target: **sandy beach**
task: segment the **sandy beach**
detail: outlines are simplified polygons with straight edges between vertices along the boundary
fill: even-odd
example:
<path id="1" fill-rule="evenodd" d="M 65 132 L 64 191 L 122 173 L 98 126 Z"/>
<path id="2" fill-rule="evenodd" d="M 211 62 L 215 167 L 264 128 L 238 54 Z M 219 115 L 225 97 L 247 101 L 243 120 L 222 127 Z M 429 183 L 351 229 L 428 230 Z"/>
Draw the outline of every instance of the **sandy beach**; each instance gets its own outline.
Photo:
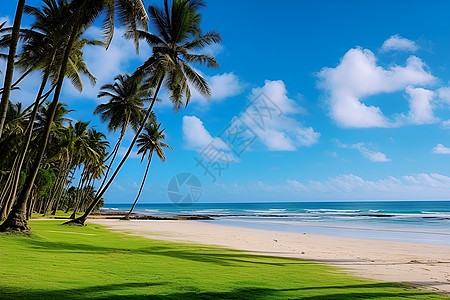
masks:
<path id="1" fill-rule="evenodd" d="M 450 246 L 433 245 L 364 239 L 349 238 L 251 229 L 213 224 L 195 221 L 125 221 L 100 219 L 90 221 L 113 229 L 153 239 L 182 242 L 190 242 L 214 245 L 241 250 L 256 254 L 289 257 L 311 260 L 343 268 L 356 275 L 382 281 L 410 283 L 421 287 L 446 293 L 450 293 Z"/>

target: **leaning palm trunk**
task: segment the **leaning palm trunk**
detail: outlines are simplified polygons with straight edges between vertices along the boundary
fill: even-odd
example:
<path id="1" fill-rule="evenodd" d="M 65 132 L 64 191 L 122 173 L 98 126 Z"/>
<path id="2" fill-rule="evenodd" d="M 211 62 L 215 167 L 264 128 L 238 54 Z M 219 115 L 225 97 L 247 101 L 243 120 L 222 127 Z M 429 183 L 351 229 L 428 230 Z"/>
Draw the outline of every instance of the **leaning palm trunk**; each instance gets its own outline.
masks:
<path id="1" fill-rule="evenodd" d="M 88 187 L 89 187 L 92 180 L 92 177 L 89 177 L 89 174 L 86 174 L 84 178 L 82 183 L 77 192 L 77 198 L 76 203 L 74 207 L 74 210 L 72 214 L 69 218 L 71 219 L 75 219 L 76 218 L 76 214 L 78 211 L 82 206 L 82 199 L 86 196 L 86 192 L 84 190 Z"/>
<path id="2" fill-rule="evenodd" d="M 34 185 L 35 180 L 43 158 L 49 138 L 54 117 L 57 110 L 59 98 L 66 71 L 70 53 L 78 32 L 77 20 L 75 20 L 64 54 L 58 73 L 58 77 L 52 102 L 51 103 L 49 109 L 50 114 L 46 122 L 44 130 L 44 135 L 42 139 L 41 144 L 34 162 L 25 182 L 24 186 L 19 196 L 15 205 L 9 214 L 8 217 L 2 225 L 0 225 L 0 232 L 9 231 L 22 231 L 29 230 L 27 222 L 27 204 Z"/>
<path id="3" fill-rule="evenodd" d="M 102 190 L 99 191 L 94 199 L 86 210 L 82 216 L 70 221 L 63 224 L 73 225 L 84 225 L 87 218 L 93 211 L 100 201 L 102 197 L 113 181 L 130 154 L 139 136 L 146 124 L 148 119 L 151 114 L 158 95 L 160 89 L 164 79 L 164 76 L 161 76 L 150 105 L 142 122 L 124 156 L 115 170 L 111 177 L 105 185 Z"/>
<path id="4" fill-rule="evenodd" d="M 8 199 L 9 202 L 13 204 L 15 199 L 20 178 L 20 173 L 21 169 L 26 157 L 29 145 L 31 140 L 35 117 L 36 117 L 39 105 L 40 99 L 42 97 L 43 91 L 47 82 L 49 75 L 47 70 L 44 75 L 38 94 L 37 94 L 32 113 L 29 120 L 27 127 L 25 131 L 25 143 L 21 148 L 19 152 L 15 161 L 16 165 L 15 164 L 14 173 L 11 169 L 8 180 L 5 185 L 2 193 L 0 197 L 2 200 L 0 202 L 4 202 L 4 199 Z M 9 212 L 2 208 L 2 212 L 0 215 L 0 221 L 5 219 Z"/>
<path id="5" fill-rule="evenodd" d="M 114 148 L 112 154 L 111 152 L 112 157 L 110 162 L 108 166 L 103 180 L 99 188 L 99 192 L 103 187 L 106 181 L 110 170 L 118 152 L 120 145 L 125 133 L 125 131 L 126 130 L 122 129 L 121 134 Z"/>
<path id="6" fill-rule="evenodd" d="M 2 190 L 0 197 L 0 221 L 1 221 L 5 220 L 8 215 L 13 203 L 11 195 L 11 189 L 9 188 L 12 184 L 17 172 L 18 158 L 17 156 L 14 161 L 9 175 L 7 179 L 4 187 Z M 19 173 L 20 175 L 20 170 Z"/>
<path id="7" fill-rule="evenodd" d="M 15 59 L 18 41 L 19 39 L 21 22 L 25 4 L 25 0 L 19 0 L 17 7 L 13 26 L 11 38 L 11 42 L 9 46 L 9 51 L 7 65 L 5 74 L 4 85 L 2 96 L 0 104 L 0 138 L 1 138 L 6 119 L 7 112 L 13 77 Z"/>
<path id="8" fill-rule="evenodd" d="M 50 75 L 50 69 L 54 62 L 56 54 L 56 50 L 54 50 L 52 54 L 52 58 L 51 59 L 50 64 L 45 71 L 43 79 L 37 95 L 35 101 L 32 113 L 29 119 L 29 121 L 25 132 L 25 136 L 26 140 L 23 146 L 19 155 L 21 155 L 19 161 L 18 170 L 18 174 L 17 174 L 13 183 L 11 195 L 13 202 L 15 199 L 20 178 L 20 170 L 21 170 L 26 157 L 31 140 L 33 132 L 34 125 L 34 121 L 36 117 L 40 103 L 41 98 Z"/>
<path id="9" fill-rule="evenodd" d="M 130 210 L 123 218 L 125 220 L 129 220 L 132 213 L 138 200 L 139 199 L 145 182 L 148 172 L 151 161 L 151 153 L 149 159 L 143 179 L 141 183 L 141 185 L 136 198 Z"/>
<path id="10" fill-rule="evenodd" d="M 83 187 L 87 175 L 86 174 L 87 170 L 86 166 L 85 166 L 79 180 L 78 186 L 76 192 L 75 199 L 73 203 L 73 207 L 74 211 L 70 217 L 70 219 L 74 219 L 79 204 L 81 191 Z M 70 209 L 70 207 L 68 207 L 66 211 L 66 214 Z"/>
<path id="11" fill-rule="evenodd" d="M 42 212 L 42 216 L 46 216 L 48 212 L 52 206 L 56 197 L 64 183 L 64 178 L 67 173 L 65 170 L 63 171 L 61 171 L 56 181 L 55 180 L 55 184 L 50 196 L 47 202 L 46 202 Z"/>
<path id="12" fill-rule="evenodd" d="M 66 183 L 67 182 L 67 178 L 69 175 L 70 170 L 66 167 L 66 169 L 61 177 L 59 184 L 56 188 L 55 192 L 52 194 L 52 198 L 50 199 L 48 207 L 44 210 L 43 216 L 46 216 L 50 209 L 55 208 L 52 210 L 56 213 L 57 208 L 59 205 L 60 199 Z M 67 167 L 68 163 L 66 163 Z"/>

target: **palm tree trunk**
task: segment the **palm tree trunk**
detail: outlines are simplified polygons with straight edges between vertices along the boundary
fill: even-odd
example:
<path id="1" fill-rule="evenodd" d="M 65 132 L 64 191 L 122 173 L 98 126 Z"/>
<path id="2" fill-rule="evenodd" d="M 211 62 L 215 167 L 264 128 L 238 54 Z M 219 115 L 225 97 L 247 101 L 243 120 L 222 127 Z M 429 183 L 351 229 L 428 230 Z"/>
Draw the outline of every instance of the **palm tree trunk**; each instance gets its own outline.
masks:
<path id="1" fill-rule="evenodd" d="M 79 183 L 76 192 L 75 199 L 73 203 L 74 212 L 72 214 L 69 218 L 72 219 L 74 219 L 80 198 L 80 192 L 82 188 L 85 178 L 86 175 L 85 174 L 87 170 L 86 166 L 85 166 L 81 175 L 80 176 Z M 66 211 L 66 214 L 69 210 L 69 206 Z"/>
<path id="2" fill-rule="evenodd" d="M 59 206 L 60 201 L 63 193 L 66 182 L 67 182 L 67 178 L 69 175 L 70 170 L 68 168 L 64 173 L 63 177 L 61 180 L 60 185 L 58 189 L 55 194 L 55 196 L 52 200 L 51 204 L 48 209 L 45 213 L 44 216 L 51 208 L 52 212 L 52 215 L 55 215 L 57 210 Z"/>
<path id="3" fill-rule="evenodd" d="M 28 123 L 27 127 L 25 131 L 25 136 L 26 140 L 22 147 L 17 155 L 17 172 L 10 172 L 10 176 L 12 180 L 6 183 L 4 187 L 1 198 L 5 197 L 7 194 L 9 200 L 14 202 L 17 191 L 18 185 L 20 178 L 20 172 L 22 168 L 23 163 L 26 157 L 29 145 L 31 140 L 34 123 L 35 118 L 38 110 L 39 104 L 39 100 L 42 95 L 44 89 L 49 76 L 47 71 L 46 71 L 34 104 L 34 107 Z M 0 220 L 4 220 L 1 217 Z"/>
<path id="4" fill-rule="evenodd" d="M 135 200 L 130 210 L 123 218 L 125 220 L 129 220 L 131 214 L 140 196 L 146 179 L 149 168 L 151 161 L 152 154 L 150 153 L 147 166 L 145 172 L 139 191 Z"/>
<path id="5" fill-rule="evenodd" d="M 50 65 L 46 70 L 39 90 L 37 95 L 35 101 L 32 113 L 29 120 L 25 133 L 26 139 L 25 143 L 22 148 L 20 154 L 21 155 L 18 168 L 21 170 L 26 157 L 33 133 L 34 123 L 38 110 L 40 102 L 40 98 L 41 98 L 48 80 L 50 71 Z M 15 197 L 17 190 L 20 178 L 20 170 L 13 183 L 12 192 L 12 197 L 16 198 Z M 52 59 L 51 64 L 53 64 L 54 56 L 56 55 L 56 51 L 54 51 Z"/>
<path id="6" fill-rule="evenodd" d="M 139 129 L 136 133 L 133 139 L 124 156 L 117 167 L 109 180 L 103 188 L 96 196 L 89 206 L 86 211 L 82 216 L 70 221 L 63 223 L 70 225 L 75 224 L 80 225 L 84 225 L 87 218 L 92 212 L 98 204 L 102 198 L 102 197 L 113 181 L 130 154 L 133 148 L 149 117 L 151 113 L 164 79 L 164 76 L 162 76 L 155 91 L 155 93 L 150 106 L 148 109 Z"/>
<path id="7" fill-rule="evenodd" d="M 18 156 L 16 156 L 14 160 L 7 178 L 6 177 L 6 181 L 4 183 L 0 193 L 0 210 L 3 206 L 3 204 L 7 202 L 9 198 L 6 196 L 9 191 L 10 191 L 9 187 L 13 184 L 12 183 L 17 166 L 18 162 Z M 1 222 L 1 218 L 0 220 Z"/>
<path id="8" fill-rule="evenodd" d="M 10 193 L 12 189 L 8 188 L 12 185 L 12 181 L 14 180 L 17 169 L 18 161 L 18 157 L 16 157 L 13 164 L 9 175 L 7 179 L 4 187 L 2 190 L 0 197 L 0 221 L 2 221 L 6 219 L 9 213 L 10 209 L 13 204 L 13 198 Z M 20 170 L 19 173 L 20 175 Z"/>
<path id="9" fill-rule="evenodd" d="M 112 158 L 108 166 L 103 180 L 98 190 L 100 191 L 103 187 L 107 179 L 107 177 L 114 161 L 118 152 L 121 142 L 125 133 L 125 132 L 122 128 L 121 134 L 113 150 L 112 157 Z"/>
<path id="10" fill-rule="evenodd" d="M 67 175 L 66 167 L 67 163 L 61 163 L 60 166 L 60 171 L 54 185 L 54 187 L 49 198 L 49 199 L 44 208 L 42 216 L 46 216 L 48 212 L 51 208 L 61 188 L 64 184 L 65 179 Z"/>
<path id="11" fill-rule="evenodd" d="M 2 96 L 0 104 L 0 137 L 1 139 L 6 118 L 13 77 L 16 52 L 19 38 L 21 22 L 25 4 L 25 0 L 19 0 L 17 6 L 11 37 L 11 43 L 9 46 L 9 51 L 7 65 L 5 74 L 4 85 Z"/>
<path id="12" fill-rule="evenodd" d="M 26 218 L 27 207 L 27 203 L 34 185 L 34 182 L 41 164 L 48 142 L 54 117 L 57 110 L 57 106 L 62 86 L 66 72 L 69 56 L 76 37 L 78 32 L 78 23 L 76 19 L 72 27 L 72 29 L 58 73 L 58 78 L 52 102 L 51 102 L 49 110 L 50 114 L 45 125 L 44 134 L 37 156 L 27 177 L 23 188 L 19 196 L 15 205 L 9 214 L 5 222 L 0 227 L 0 232 L 9 231 L 25 231 L 29 230 Z"/>

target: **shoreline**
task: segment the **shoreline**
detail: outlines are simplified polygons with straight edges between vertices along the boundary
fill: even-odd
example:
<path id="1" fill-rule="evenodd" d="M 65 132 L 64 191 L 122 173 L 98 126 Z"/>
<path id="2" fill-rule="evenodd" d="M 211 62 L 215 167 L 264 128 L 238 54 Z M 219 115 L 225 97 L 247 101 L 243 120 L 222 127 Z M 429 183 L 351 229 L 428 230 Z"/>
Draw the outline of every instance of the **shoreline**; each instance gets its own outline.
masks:
<path id="1" fill-rule="evenodd" d="M 139 220 L 123 221 L 111 219 L 96 219 L 88 219 L 88 222 L 103 225 L 113 230 L 120 231 L 152 239 L 179 242 L 197 243 L 224 247 L 261 255 L 278 256 L 309 260 L 342 268 L 355 275 L 380 281 L 398 282 L 405 283 L 447 294 L 450 294 L 450 246 L 355 238 L 340 237 L 325 235 L 295 233 L 260 229 L 254 229 L 189 220 Z"/>

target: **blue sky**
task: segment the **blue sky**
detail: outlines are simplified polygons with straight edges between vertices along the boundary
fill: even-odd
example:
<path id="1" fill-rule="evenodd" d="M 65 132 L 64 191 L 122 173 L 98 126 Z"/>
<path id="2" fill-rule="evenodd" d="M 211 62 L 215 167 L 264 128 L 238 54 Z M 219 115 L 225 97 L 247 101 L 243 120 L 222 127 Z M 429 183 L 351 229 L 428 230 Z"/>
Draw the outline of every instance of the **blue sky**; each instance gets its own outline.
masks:
<path id="1" fill-rule="evenodd" d="M 450 9 L 450 2 L 441 1 L 209 1 L 203 11 L 203 30 L 218 30 L 223 35 L 223 44 L 206 50 L 218 58 L 221 69 L 209 70 L 196 66 L 211 84 L 213 93 L 210 102 L 196 95 L 186 109 L 174 113 L 165 94 L 160 95 L 164 102 L 157 104 L 156 113 L 166 129 L 167 141 L 176 151 L 167 153 L 167 161 L 163 164 L 154 159 L 141 201 L 149 203 L 169 203 L 166 191 L 169 179 L 181 172 L 193 173 L 202 181 L 203 189 L 202 202 L 377 200 L 427 200 L 450 199 L 450 113 L 450 22 L 446 14 Z M 86 62 L 99 83 L 91 88 L 87 80 L 84 92 L 79 94 L 66 81 L 61 99 L 76 111 L 69 115 L 74 120 L 92 121 L 92 125 L 106 133 L 106 128 L 92 112 L 102 100 L 95 98 L 101 85 L 110 82 L 119 73 L 130 73 L 151 54 L 150 49 L 143 44 L 139 56 L 134 51 L 132 43 L 121 37 L 121 29 L 117 28 L 114 42 L 106 53 L 103 48 L 86 48 Z M 247 128 L 256 135 L 256 140 L 238 157 L 218 137 L 237 116 L 245 121 L 244 109 L 262 92 L 281 111 L 266 121 L 263 129 L 247 122 Z M 137 156 L 133 154 L 104 198 L 109 203 L 127 203 L 133 200 L 145 168 Z M 214 182 L 196 164 L 195 158 L 212 142 L 228 160 L 233 160 Z M 39 74 L 32 74 L 12 96 L 13 101 L 31 102 L 39 84 Z M 4 1 L 0 10 L 0 19 L 13 20 L 16 1 Z M 97 23 L 87 34 L 92 37 L 101 37 Z M 108 132 L 108 140 L 113 144 L 119 135 Z M 125 146 L 133 137 L 130 131 L 126 136 Z M 29 5 L 39 5 L 40 1 L 28 0 Z M 24 25 L 30 25 L 30 18 L 24 18 Z"/>

